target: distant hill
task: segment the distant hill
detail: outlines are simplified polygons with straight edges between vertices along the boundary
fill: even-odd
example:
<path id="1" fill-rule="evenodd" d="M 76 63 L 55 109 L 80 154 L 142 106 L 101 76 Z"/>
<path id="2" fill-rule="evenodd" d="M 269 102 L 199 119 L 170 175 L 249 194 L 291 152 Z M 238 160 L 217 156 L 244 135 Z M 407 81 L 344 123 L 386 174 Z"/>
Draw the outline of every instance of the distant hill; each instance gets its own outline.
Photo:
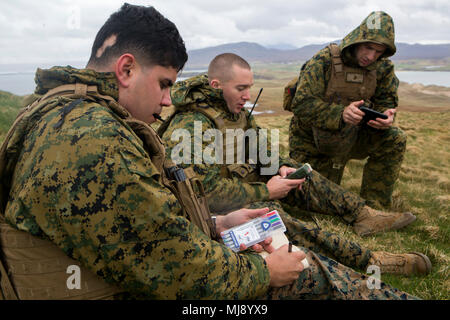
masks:
<path id="1" fill-rule="evenodd" d="M 243 57 L 251 63 L 288 63 L 305 61 L 311 57 L 319 50 L 328 44 L 308 45 L 300 48 L 283 50 L 270 47 L 265 47 L 259 44 L 250 42 L 240 42 L 238 43 L 232 43 L 211 47 L 188 51 L 189 59 L 186 69 L 190 69 L 202 67 L 205 68 L 214 57 L 220 53 L 229 52 L 235 53 Z M 428 45 L 415 44 L 397 43 L 397 53 L 391 58 L 395 60 L 426 59 L 442 59 L 450 57 L 450 44 Z"/>
<path id="2" fill-rule="evenodd" d="M 397 52 L 392 58 L 392 60 L 399 60 L 422 59 L 442 59 L 450 57 L 450 44 L 429 45 L 413 44 L 400 43 L 396 43 L 397 48 Z"/>

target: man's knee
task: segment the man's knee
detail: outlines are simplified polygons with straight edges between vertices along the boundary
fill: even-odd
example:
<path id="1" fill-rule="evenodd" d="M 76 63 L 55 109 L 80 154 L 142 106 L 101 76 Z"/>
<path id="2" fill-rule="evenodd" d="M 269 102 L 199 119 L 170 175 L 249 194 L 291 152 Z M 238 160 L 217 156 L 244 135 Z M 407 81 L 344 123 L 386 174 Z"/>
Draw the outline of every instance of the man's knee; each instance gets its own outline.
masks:
<path id="1" fill-rule="evenodd" d="M 401 147 L 404 149 L 406 148 L 407 136 L 407 135 L 404 131 L 397 127 L 392 127 L 392 135 L 396 145 Z"/>
<path id="2" fill-rule="evenodd" d="M 390 143 L 386 151 L 392 155 L 399 155 L 396 157 L 400 157 L 403 158 L 403 156 L 406 150 L 407 136 L 407 135 L 404 131 L 397 127 L 392 127 L 389 133 L 388 139 L 390 140 Z"/>
<path id="3" fill-rule="evenodd" d="M 385 132 L 384 132 L 380 146 L 377 149 L 376 153 L 391 154 L 389 155 L 399 154 L 397 155 L 405 153 L 407 140 L 407 135 L 404 131 L 397 127 L 392 127 Z"/>

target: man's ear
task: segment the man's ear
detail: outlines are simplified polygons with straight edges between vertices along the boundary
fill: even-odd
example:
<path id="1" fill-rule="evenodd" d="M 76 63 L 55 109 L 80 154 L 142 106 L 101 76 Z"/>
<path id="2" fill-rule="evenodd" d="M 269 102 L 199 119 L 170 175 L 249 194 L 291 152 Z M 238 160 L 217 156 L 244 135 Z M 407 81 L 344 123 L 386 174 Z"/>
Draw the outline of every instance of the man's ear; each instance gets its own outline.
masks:
<path id="1" fill-rule="evenodd" d="M 221 85 L 220 80 L 216 79 L 212 79 L 210 82 L 210 86 L 214 88 L 215 89 L 219 89 Z"/>
<path id="2" fill-rule="evenodd" d="M 115 73 L 120 86 L 127 88 L 130 84 L 133 77 L 136 71 L 137 65 L 136 59 L 132 54 L 126 53 L 121 56 L 116 60 L 115 67 Z"/>

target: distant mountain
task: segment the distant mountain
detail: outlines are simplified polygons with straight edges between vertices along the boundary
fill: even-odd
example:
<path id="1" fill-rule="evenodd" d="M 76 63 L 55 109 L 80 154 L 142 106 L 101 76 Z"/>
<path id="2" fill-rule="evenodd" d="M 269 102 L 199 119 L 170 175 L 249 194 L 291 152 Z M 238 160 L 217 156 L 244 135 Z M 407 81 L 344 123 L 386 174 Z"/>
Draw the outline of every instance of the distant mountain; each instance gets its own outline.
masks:
<path id="1" fill-rule="evenodd" d="M 308 45 L 300 48 L 292 49 L 281 49 L 283 45 L 265 47 L 256 43 L 248 42 L 240 42 L 238 43 L 231 43 L 202 49 L 192 50 L 188 51 L 189 59 L 186 69 L 199 68 L 205 68 L 216 55 L 226 52 L 231 52 L 241 56 L 251 63 L 288 63 L 305 61 L 313 56 L 319 50 L 328 44 L 320 44 Z M 397 49 L 397 53 L 391 58 L 395 60 L 426 59 L 441 59 L 450 57 L 450 44 L 429 45 L 396 43 Z"/>
<path id="2" fill-rule="evenodd" d="M 307 59 L 311 56 L 307 53 L 314 51 L 312 50 L 303 53 L 303 48 L 299 49 L 284 50 L 267 48 L 256 43 L 244 42 L 232 43 L 202 49 L 192 50 L 188 52 L 189 58 L 187 68 L 205 66 L 207 66 L 212 59 L 217 55 L 222 53 L 229 52 L 237 54 L 241 56 L 251 63 L 257 62 L 270 63 L 276 63 L 293 62 Z M 319 49 L 320 45 L 316 47 Z"/>
<path id="3" fill-rule="evenodd" d="M 290 44 L 283 43 L 279 43 L 281 44 L 269 45 L 264 46 L 269 49 L 289 50 L 294 50 L 299 48 Z"/>
<path id="4" fill-rule="evenodd" d="M 421 59 L 441 59 L 450 57 L 450 44 L 424 45 L 418 44 L 396 43 L 397 48 L 397 52 L 392 58 L 392 60 L 398 60 Z"/>

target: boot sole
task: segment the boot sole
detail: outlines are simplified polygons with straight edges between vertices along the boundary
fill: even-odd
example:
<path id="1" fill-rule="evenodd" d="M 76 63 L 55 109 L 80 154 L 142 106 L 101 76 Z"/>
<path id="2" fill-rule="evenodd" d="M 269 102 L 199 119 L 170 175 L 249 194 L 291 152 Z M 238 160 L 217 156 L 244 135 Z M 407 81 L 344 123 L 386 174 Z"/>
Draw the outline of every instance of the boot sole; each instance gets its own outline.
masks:
<path id="1" fill-rule="evenodd" d="M 410 212 L 411 216 L 410 218 L 396 224 L 394 224 L 389 228 L 384 229 L 375 231 L 369 231 L 358 235 L 362 237 L 367 236 L 387 231 L 391 231 L 400 229 L 410 224 L 415 221 L 417 217 L 411 213 Z"/>
<path id="2" fill-rule="evenodd" d="M 411 252 L 409 253 L 417 255 L 419 256 L 425 261 L 426 269 L 425 273 L 416 272 L 416 274 L 428 274 L 430 273 L 432 269 L 432 265 L 431 262 L 427 256 L 421 253 L 417 252 Z"/>

